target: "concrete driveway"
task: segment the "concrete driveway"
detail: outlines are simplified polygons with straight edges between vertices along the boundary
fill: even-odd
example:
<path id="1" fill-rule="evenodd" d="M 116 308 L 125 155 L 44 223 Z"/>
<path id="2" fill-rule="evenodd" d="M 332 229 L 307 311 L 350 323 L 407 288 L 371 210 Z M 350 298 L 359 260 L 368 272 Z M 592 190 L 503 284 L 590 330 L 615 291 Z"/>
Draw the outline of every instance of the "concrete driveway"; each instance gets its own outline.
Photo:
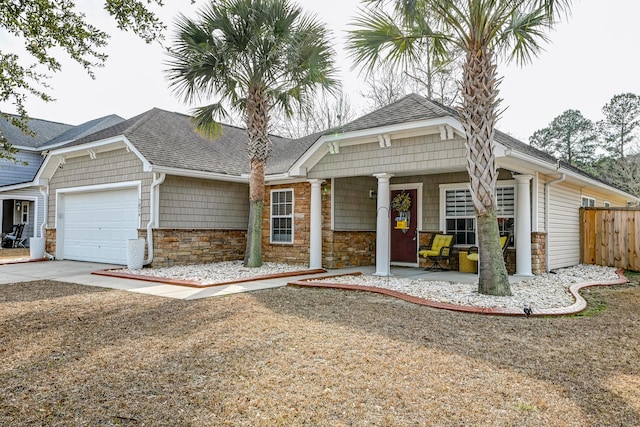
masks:
<path id="1" fill-rule="evenodd" d="M 87 262 L 67 261 L 56 261 L 30 262 L 25 263 L 0 265 L 0 285 L 39 280 L 52 280 L 70 283 L 129 291 L 165 297 L 189 300 L 271 288 L 285 286 L 291 278 L 285 278 L 265 280 L 228 285 L 224 285 L 201 289 L 135 280 L 94 275 L 90 272 L 105 269 L 123 267 L 121 266 Z"/>

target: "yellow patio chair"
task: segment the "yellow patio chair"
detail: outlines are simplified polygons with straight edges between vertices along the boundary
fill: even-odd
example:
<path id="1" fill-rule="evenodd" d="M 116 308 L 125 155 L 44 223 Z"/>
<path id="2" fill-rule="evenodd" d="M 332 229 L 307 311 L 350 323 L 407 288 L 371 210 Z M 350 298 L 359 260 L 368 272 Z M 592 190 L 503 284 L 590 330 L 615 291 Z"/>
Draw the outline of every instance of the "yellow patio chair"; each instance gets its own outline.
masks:
<path id="1" fill-rule="evenodd" d="M 506 258 L 508 244 L 511 239 L 511 234 L 507 234 L 500 237 L 500 243 L 504 258 Z M 474 246 L 469 248 L 467 258 L 468 260 L 477 262 L 479 259 L 478 246 Z"/>
<path id="2" fill-rule="evenodd" d="M 430 260 L 434 263 L 429 267 L 424 269 L 433 271 L 440 270 L 445 270 L 440 261 L 449 260 L 454 235 L 437 234 L 433 235 L 429 246 L 420 247 L 418 254 L 422 257 Z"/>

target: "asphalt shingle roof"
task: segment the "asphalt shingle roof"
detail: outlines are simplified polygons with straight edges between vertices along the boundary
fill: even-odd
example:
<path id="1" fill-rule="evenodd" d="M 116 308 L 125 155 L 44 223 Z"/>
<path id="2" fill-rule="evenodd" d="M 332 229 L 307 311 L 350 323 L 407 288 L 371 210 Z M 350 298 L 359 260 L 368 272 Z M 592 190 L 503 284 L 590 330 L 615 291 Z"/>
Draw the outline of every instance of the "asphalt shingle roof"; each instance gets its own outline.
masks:
<path id="1" fill-rule="evenodd" d="M 112 126 L 125 120 L 124 118 L 116 115 L 110 115 L 92 120 L 70 128 L 70 129 L 41 145 L 41 149 L 46 149 L 51 146 L 70 142 L 83 137 Z"/>
<path id="2" fill-rule="evenodd" d="M 44 120 L 38 119 L 28 119 L 27 124 L 28 128 L 36 135 L 27 135 L 21 129 L 14 126 L 5 117 L 0 117 L 0 129 L 5 137 L 12 145 L 17 146 L 38 149 L 52 139 L 74 127 L 75 126 L 71 125 Z"/>
<path id="3" fill-rule="evenodd" d="M 78 145 L 120 135 L 124 135 L 151 164 L 159 166 L 232 175 L 236 176 L 250 172 L 249 158 L 246 152 L 246 133 L 244 129 L 228 125 L 222 125 L 222 134 L 214 139 L 208 139 L 197 132 L 190 117 L 182 114 L 170 112 L 155 108 L 142 114 L 95 133 L 76 140 L 67 146 Z M 302 155 L 315 140 L 308 137 L 292 141 L 288 139 L 270 135 L 270 139 L 273 145 L 272 154 L 267 164 L 267 174 L 285 173 L 296 158 Z"/>
<path id="4" fill-rule="evenodd" d="M 398 124 L 422 120 L 432 119 L 452 115 L 447 110 L 440 105 L 429 101 L 425 98 L 416 94 L 410 94 L 393 103 L 358 118 L 340 127 L 325 132 L 324 134 L 340 133 L 349 132 Z"/>
<path id="5" fill-rule="evenodd" d="M 190 117 L 185 115 L 155 108 L 149 111 L 88 135 L 83 136 L 64 146 L 78 145 L 121 135 L 126 137 L 151 164 L 166 167 L 239 176 L 250 172 L 249 160 L 246 151 L 246 133 L 244 129 L 222 124 L 223 133 L 213 141 L 197 133 Z M 439 118 L 448 116 L 458 118 L 458 112 L 454 109 L 429 100 L 417 94 L 411 94 L 391 104 L 360 117 L 342 126 L 293 140 L 271 135 L 272 153 L 267 163 L 267 174 L 285 173 L 321 136 L 349 132 L 417 121 Z M 495 141 L 506 147 L 553 165 L 559 163 L 556 158 L 516 139 L 496 129 Z M 578 168 L 561 161 L 563 167 L 585 177 L 611 185 Z"/>

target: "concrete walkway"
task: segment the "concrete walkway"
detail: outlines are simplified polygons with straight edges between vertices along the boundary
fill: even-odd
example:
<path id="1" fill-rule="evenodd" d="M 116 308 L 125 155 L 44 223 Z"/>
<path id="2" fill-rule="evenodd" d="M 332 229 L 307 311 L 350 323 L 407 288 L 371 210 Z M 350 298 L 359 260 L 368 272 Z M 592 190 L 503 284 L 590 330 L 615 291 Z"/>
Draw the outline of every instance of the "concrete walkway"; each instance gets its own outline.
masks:
<path id="1" fill-rule="evenodd" d="M 313 277 L 360 272 L 364 274 L 372 274 L 375 270 L 375 266 L 330 270 L 322 274 L 314 274 L 292 277 L 282 277 L 232 284 L 198 288 L 139 280 L 90 274 L 95 271 L 120 268 L 123 266 L 88 262 L 68 261 L 42 261 L 11 264 L 0 264 L 0 285 L 14 283 L 38 280 L 49 280 L 128 291 L 171 298 L 190 300 L 286 286 L 290 282 L 298 281 Z M 464 283 L 474 283 L 477 279 L 477 275 L 473 274 L 445 271 L 433 272 L 415 268 L 399 267 L 393 267 L 390 272 L 396 277 L 418 278 L 432 280 L 452 281 Z M 516 277 L 509 280 L 518 280 Z"/>
<path id="2" fill-rule="evenodd" d="M 0 265 L 0 285 L 39 280 L 49 280 L 128 291 L 171 298 L 190 300 L 252 291 L 286 286 L 288 282 L 292 281 L 292 277 L 277 278 L 225 285 L 215 286 L 201 289 L 175 285 L 158 283 L 115 277 L 96 275 L 90 273 L 100 270 L 116 268 L 122 268 L 122 266 L 87 262 L 68 261 L 52 261 L 30 262 Z M 294 279 L 302 279 L 321 275 L 298 276 Z"/>

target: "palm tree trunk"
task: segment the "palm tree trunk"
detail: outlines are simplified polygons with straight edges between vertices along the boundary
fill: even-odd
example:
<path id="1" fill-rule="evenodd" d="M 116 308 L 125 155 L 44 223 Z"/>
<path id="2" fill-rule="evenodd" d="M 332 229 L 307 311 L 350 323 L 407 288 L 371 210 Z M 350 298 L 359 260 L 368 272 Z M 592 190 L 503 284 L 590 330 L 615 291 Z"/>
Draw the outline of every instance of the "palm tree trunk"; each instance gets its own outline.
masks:
<path id="1" fill-rule="evenodd" d="M 245 267 L 260 267 L 262 264 L 262 218 L 264 205 L 265 183 L 265 161 L 257 160 L 251 161 L 251 170 L 249 186 L 250 200 L 249 222 L 247 233 L 247 242 L 244 261 Z"/>
<path id="2" fill-rule="evenodd" d="M 467 167 L 470 179 L 471 194 L 477 217 L 477 226 L 479 242 L 479 292 L 488 295 L 511 295 L 506 269 L 499 241 L 499 231 L 496 214 L 497 205 L 495 192 L 498 174 L 495 163 L 494 144 L 493 140 L 499 100 L 497 87 L 499 83 L 496 73 L 496 66 L 492 51 L 481 44 L 468 50 L 463 70 L 461 117 L 467 140 Z"/>
<path id="3" fill-rule="evenodd" d="M 247 233 L 247 243 L 244 261 L 245 267 L 260 267 L 262 263 L 262 217 L 264 205 L 265 185 L 265 173 L 266 161 L 270 153 L 270 142 L 268 138 L 269 116 L 269 103 L 263 89 L 254 87 L 249 89 L 246 105 L 246 118 L 248 142 L 247 147 L 251 160 L 251 169 L 249 186 L 250 202 L 249 222 Z"/>

